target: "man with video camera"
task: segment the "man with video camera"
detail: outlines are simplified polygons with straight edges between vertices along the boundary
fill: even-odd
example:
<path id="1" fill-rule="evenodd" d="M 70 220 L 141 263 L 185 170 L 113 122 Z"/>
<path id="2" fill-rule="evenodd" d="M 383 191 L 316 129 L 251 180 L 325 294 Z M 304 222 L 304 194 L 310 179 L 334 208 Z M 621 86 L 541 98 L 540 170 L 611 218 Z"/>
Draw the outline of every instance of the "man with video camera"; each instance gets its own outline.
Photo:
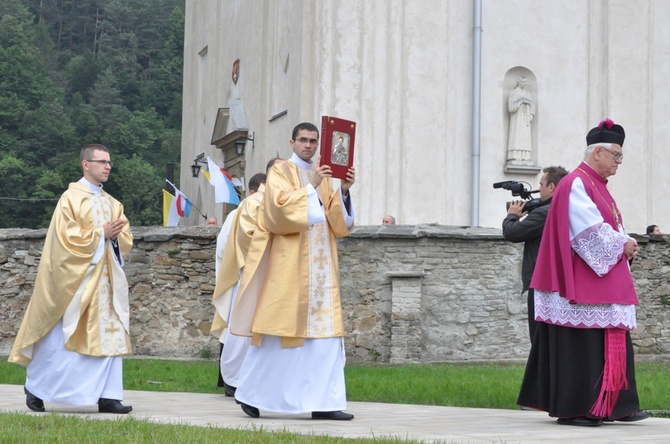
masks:
<path id="1" fill-rule="evenodd" d="M 527 300 L 528 308 L 528 320 L 530 339 L 532 344 L 536 323 L 534 305 L 534 292 L 529 287 L 536 261 L 551 199 L 559 182 L 568 172 L 562 166 L 551 166 L 543 169 L 543 175 L 540 180 L 540 204 L 529 212 L 525 208 L 528 201 L 516 200 L 509 203 L 508 214 L 502 223 L 503 237 L 510 242 L 525 242 L 524 247 L 522 267 L 522 292 L 528 292 Z"/>

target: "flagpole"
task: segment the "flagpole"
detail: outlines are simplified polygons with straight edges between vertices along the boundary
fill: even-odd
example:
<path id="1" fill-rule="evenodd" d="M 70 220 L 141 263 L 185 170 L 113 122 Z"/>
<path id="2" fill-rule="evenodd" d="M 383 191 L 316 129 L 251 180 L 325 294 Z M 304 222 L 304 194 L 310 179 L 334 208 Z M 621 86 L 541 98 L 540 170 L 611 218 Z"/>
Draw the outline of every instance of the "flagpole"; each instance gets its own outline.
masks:
<path id="1" fill-rule="evenodd" d="M 207 215 L 203 214 L 200 209 L 191 203 L 192 208 L 194 209 L 203 216 L 204 219 L 207 220 Z"/>
<path id="2" fill-rule="evenodd" d="M 201 210 L 192 203 L 193 202 L 189 200 L 191 203 L 191 208 L 195 209 L 198 213 L 202 215 L 205 220 L 207 220 L 207 215 L 203 214 Z M 166 182 L 173 188 L 173 191 L 178 189 L 177 188 L 177 187 L 166 178 L 165 181 Z"/>

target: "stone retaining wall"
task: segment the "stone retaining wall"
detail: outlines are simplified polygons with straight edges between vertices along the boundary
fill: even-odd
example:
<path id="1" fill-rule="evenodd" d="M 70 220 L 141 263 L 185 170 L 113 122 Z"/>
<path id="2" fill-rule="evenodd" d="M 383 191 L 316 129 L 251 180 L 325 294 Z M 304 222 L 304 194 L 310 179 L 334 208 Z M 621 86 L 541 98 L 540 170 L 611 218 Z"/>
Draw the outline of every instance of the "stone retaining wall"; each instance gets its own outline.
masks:
<path id="1" fill-rule="evenodd" d="M 524 360 L 529 349 L 525 297 L 520 294 L 521 246 L 503 241 L 500 230 L 429 225 L 358 227 L 351 236 L 339 241 L 341 281 L 347 335 L 346 344 L 349 362 L 418 362 Z M 169 358 L 215 357 L 218 353 L 218 342 L 208 335 L 213 310 L 210 302 L 214 286 L 214 253 L 218 227 L 141 227 L 133 229 L 135 245 L 125 265 L 131 291 L 131 333 L 136 355 Z M 668 320 L 670 309 L 670 244 L 665 236 L 657 238 L 638 237 L 642 250 L 632 268 L 641 302 L 638 312 L 638 328 L 632 335 L 638 355 L 650 359 L 664 359 L 670 355 L 670 330 Z M 46 230 L 2 229 L 0 236 L 0 356 L 8 354 L 31 294 Z"/>

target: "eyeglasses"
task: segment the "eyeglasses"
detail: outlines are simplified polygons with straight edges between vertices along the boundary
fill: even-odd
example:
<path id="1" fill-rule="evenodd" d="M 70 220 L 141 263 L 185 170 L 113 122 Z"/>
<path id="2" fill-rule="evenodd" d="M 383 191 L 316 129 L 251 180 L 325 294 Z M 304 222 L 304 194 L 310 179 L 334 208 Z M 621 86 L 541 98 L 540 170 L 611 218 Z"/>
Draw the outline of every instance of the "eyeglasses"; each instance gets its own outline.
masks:
<path id="1" fill-rule="evenodd" d="M 309 142 L 311 144 L 316 144 L 318 141 L 318 139 L 310 139 L 305 137 L 301 137 L 295 140 L 297 141 L 305 144 Z"/>
<path id="2" fill-rule="evenodd" d="M 612 150 L 603 146 L 600 147 L 609 152 L 613 155 L 613 159 L 616 161 L 622 161 L 623 159 L 623 154 L 619 152 L 612 151 Z"/>
<path id="3" fill-rule="evenodd" d="M 104 160 L 88 160 L 87 158 L 87 162 L 94 162 L 106 165 L 110 167 L 111 168 L 113 168 L 113 163 L 112 161 Z"/>

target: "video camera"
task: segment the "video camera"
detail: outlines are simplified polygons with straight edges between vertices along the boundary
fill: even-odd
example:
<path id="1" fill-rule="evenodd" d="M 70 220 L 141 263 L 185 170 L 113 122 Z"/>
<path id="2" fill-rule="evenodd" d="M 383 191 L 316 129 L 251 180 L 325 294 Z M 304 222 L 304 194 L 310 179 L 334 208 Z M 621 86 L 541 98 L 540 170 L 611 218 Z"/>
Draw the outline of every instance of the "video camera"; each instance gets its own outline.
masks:
<path id="1" fill-rule="evenodd" d="M 543 205 L 543 202 L 538 198 L 532 199 L 532 194 L 540 192 L 537 190 L 531 190 L 525 187 L 523 183 L 515 181 L 505 181 L 493 183 L 493 188 L 498 189 L 500 188 L 511 191 L 513 196 L 518 196 L 527 201 L 523 209 L 525 212 L 529 212 Z M 506 207 L 508 210 L 511 202 L 506 202 Z"/>

